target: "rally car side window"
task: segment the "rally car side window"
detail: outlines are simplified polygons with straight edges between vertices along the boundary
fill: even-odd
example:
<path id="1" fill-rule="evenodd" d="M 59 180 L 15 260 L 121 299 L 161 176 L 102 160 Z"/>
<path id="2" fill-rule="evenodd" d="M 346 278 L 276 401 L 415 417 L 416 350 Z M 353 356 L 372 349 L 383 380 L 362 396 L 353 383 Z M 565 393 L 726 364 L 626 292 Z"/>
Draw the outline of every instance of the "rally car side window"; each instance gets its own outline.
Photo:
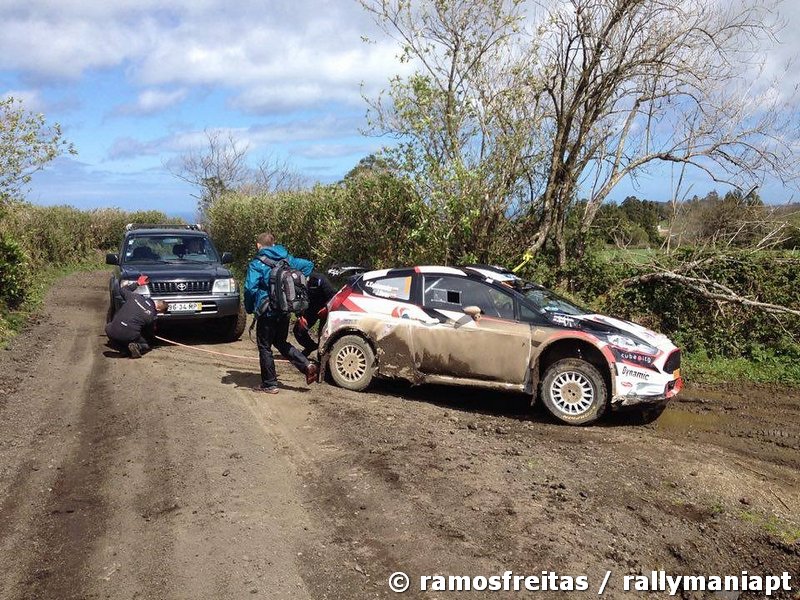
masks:
<path id="1" fill-rule="evenodd" d="M 401 277 L 386 277 L 373 280 L 368 280 L 364 281 L 363 286 L 368 294 L 382 298 L 396 300 L 409 301 L 411 294 L 411 289 L 412 277 L 409 275 Z"/>
<path id="2" fill-rule="evenodd" d="M 514 320 L 514 301 L 511 295 L 480 282 L 462 277 L 450 276 L 425 275 L 423 285 L 423 303 L 426 308 L 430 308 L 455 311 L 461 311 L 468 306 L 478 306 L 486 316 Z"/>

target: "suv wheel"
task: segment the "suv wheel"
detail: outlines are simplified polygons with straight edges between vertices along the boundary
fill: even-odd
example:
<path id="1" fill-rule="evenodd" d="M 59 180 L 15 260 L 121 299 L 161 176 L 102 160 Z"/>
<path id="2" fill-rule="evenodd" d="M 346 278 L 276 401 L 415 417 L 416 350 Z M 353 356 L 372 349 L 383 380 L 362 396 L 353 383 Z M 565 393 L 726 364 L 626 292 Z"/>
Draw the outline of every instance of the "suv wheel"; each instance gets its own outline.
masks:
<path id="1" fill-rule="evenodd" d="M 112 300 L 109 305 L 106 316 L 106 324 L 110 323 L 113 319 L 115 313 L 115 309 L 114 305 L 113 300 Z"/>
<path id="2" fill-rule="evenodd" d="M 224 328 L 222 330 L 222 336 L 226 342 L 231 342 L 236 341 L 241 337 L 245 329 L 247 321 L 246 313 L 243 304 L 240 304 L 237 315 L 225 318 Z"/>
<path id="3" fill-rule="evenodd" d="M 607 405 L 607 392 L 604 378 L 595 366 L 581 359 L 563 359 L 554 363 L 547 368 L 541 383 L 541 397 L 549 412 L 557 419 L 568 424 L 581 425 L 595 422 L 604 412 Z"/>
<path id="4" fill-rule="evenodd" d="M 335 342 L 331 350 L 328 364 L 331 376 L 337 385 L 348 390 L 361 391 L 367 388 L 373 378 L 374 370 L 374 353 L 368 342 L 359 336 L 353 335 L 346 335 Z"/>

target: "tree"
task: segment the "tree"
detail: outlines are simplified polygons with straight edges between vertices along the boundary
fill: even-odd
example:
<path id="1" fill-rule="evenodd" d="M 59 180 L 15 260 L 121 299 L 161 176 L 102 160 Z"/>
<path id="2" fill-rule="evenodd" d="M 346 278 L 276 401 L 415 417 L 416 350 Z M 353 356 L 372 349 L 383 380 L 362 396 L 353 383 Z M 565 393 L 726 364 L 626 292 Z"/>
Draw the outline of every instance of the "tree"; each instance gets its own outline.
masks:
<path id="1" fill-rule="evenodd" d="M 529 0 L 360 0 L 384 30 L 401 44 L 401 61 L 414 66 L 412 75 L 393 78 L 384 98 L 370 102 L 373 131 L 398 138 L 396 153 L 424 199 L 436 206 L 455 232 L 464 221 L 473 229 L 468 241 L 482 253 L 500 216 L 523 216 L 521 246 L 530 256 L 552 243 L 562 267 L 567 260 L 566 222 L 580 192 L 589 192 L 578 226 L 577 256 L 599 208 L 621 179 L 637 177 L 659 162 L 677 166 L 680 180 L 688 167 L 704 173 L 712 180 L 745 189 L 768 174 L 790 183 L 798 173 L 793 145 L 798 130 L 794 99 L 777 92 L 777 82 L 765 82 L 758 71 L 780 25 L 773 12 L 778 0 L 731 4 L 704 0 L 550 0 L 547 5 Z"/>
<path id="2" fill-rule="evenodd" d="M 570 0 L 554 4 L 538 35 L 543 85 L 541 108 L 552 142 L 548 149 L 547 174 L 537 231 L 529 240 L 530 252 L 538 251 L 551 236 L 559 251 L 559 264 L 565 264 L 564 217 L 582 181 L 590 181 L 591 193 L 581 221 L 580 234 L 586 234 L 602 202 L 623 178 L 636 175 L 655 162 L 667 162 L 699 169 L 712 179 L 741 187 L 769 173 L 789 182 L 796 176 L 797 161 L 792 146 L 797 128 L 793 102 L 780 99 L 773 86 L 737 85 L 756 76 L 764 45 L 777 31 L 771 3 L 714 3 L 703 0 Z"/>
<path id="3" fill-rule="evenodd" d="M 22 199 L 33 174 L 42 169 L 55 158 L 64 153 L 77 154 L 74 146 L 63 138 L 61 127 L 58 123 L 48 125 L 43 114 L 33 113 L 25 109 L 21 101 L 12 97 L 0 99 L 0 204 L 13 200 Z"/>
<path id="4" fill-rule="evenodd" d="M 525 202 L 521 195 L 525 182 L 534 177 L 528 170 L 528 157 L 536 148 L 530 132 L 535 130 L 535 107 L 528 104 L 526 60 L 515 53 L 514 42 L 523 23 L 519 0 L 361 0 L 362 5 L 401 47 L 400 61 L 418 67 L 410 76 L 391 78 L 388 91 L 369 103 L 370 132 L 397 138 L 397 146 L 386 154 L 415 185 L 416 193 L 431 207 L 444 227 L 445 261 L 461 260 L 467 256 L 487 261 L 498 223 Z"/>
<path id="5" fill-rule="evenodd" d="M 193 195 L 198 201 L 198 207 L 201 214 L 205 214 L 210 206 L 218 199 L 228 192 L 237 191 L 253 194 L 299 189 L 306 184 L 306 179 L 282 161 L 269 155 L 263 158 L 252 168 L 248 163 L 250 149 L 248 145 L 237 140 L 231 132 L 208 129 L 204 132 L 207 144 L 203 147 L 194 147 L 184 154 L 169 168 L 174 176 L 198 188 L 198 193 Z"/>

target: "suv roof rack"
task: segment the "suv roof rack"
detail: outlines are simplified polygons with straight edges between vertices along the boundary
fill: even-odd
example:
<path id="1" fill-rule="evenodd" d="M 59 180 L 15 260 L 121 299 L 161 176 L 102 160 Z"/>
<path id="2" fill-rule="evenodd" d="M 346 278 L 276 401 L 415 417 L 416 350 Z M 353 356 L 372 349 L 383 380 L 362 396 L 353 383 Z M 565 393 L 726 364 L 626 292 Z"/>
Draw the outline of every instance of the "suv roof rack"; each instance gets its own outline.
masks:
<path id="1" fill-rule="evenodd" d="M 125 227 L 125 231 L 130 231 L 138 229 L 183 229 L 199 231 L 203 231 L 203 228 L 201 224 L 195 224 L 181 225 L 175 224 L 153 223 L 128 223 Z"/>

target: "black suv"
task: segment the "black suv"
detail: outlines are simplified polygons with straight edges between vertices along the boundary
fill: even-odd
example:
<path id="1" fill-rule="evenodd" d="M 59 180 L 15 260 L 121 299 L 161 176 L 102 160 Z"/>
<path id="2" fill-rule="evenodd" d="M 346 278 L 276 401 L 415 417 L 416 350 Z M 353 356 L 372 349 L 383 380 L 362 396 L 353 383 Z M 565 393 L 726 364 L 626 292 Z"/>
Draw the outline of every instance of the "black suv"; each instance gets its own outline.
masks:
<path id="1" fill-rule="evenodd" d="M 225 266 L 234 259 L 228 251 L 219 255 L 209 236 L 196 225 L 190 225 L 183 228 L 128 224 L 126 229 L 119 254 L 107 254 L 105 263 L 117 266 L 109 282 L 110 303 L 107 318 L 109 322 L 123 301 L 119 286 L 133 283 L 141 273 L 149 276 L 149 285 L 138 287 L 137 292 L 168 302 L 168 311 L 157 318 L 166 322 L 206 320 L 212 322 L 215 332 L 230 341 L 240 338 L 247 323 L 236 280 Z"/>

